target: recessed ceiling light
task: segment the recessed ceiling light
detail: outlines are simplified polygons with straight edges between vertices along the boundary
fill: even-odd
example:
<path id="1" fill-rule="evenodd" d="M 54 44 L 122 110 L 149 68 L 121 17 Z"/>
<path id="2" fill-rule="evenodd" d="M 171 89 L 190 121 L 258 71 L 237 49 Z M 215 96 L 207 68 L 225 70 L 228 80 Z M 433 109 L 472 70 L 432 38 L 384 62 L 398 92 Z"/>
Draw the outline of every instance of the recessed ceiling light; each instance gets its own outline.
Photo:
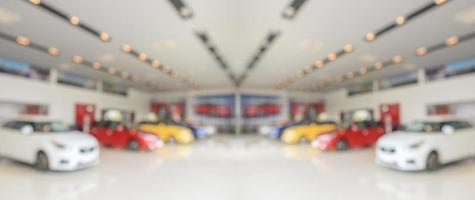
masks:
<path id="1" fill-rule="evenodd" d="M 337 56 L 336 57 L 336 53 L 332 52 L 328 54 L 328 59 L 331 61 L 335 61 Z"/>
<path id="2" fill-rule="evenodd" d="M 374 64 L 374 68 L 378 70 L 383 68 L 384 67 L 383 63 L 379 62 Z"/>
<path id="3" fill-rule="evenodd" d="M 70 23 L 73 25 L 78 25 L 80 22 L 79 18 L 77 16 L 74 16 L 70 17 Z"/>
<path id="4" fill-rule="evenodd" d="M 117 69 L 113 67 L 111 67 L 108 69 L 108 73 L 111 74 L 115 74 L 117 71 Z"/>
<path id="5" fill-rule="evenodd" d="M 93 68 L 97 70 L 99 70 L 101 68 L 101 64 L 97 62 L 93 62 L 92 65 Z"/>
<path id="6" fill-rule="evenodd" d="M 314 63 L 317 68 L 321 68 L 325 65 L 324 64 L 322 60 L 316 60 L 315 63 Z"/>
<path id="7" fill-rule="evenodd" d="M 446 0 L 434 0 L 434 2 L 438 5 L 442 4 L 446 2 Z"/>
<path id="8" fill-rule="evenodd" d="M 374 33 L 367 33 L 365 37 L 367 41 L 373 41 L 374 40 L 376 36 L 375 37 Z"/>
<path id="9" fill-rule="evenodd" d="M 308 66 L 304 68 L 305 73 L 310 74 L 312 71 L 312 66 Z"/>
<path id="10" fill-rule="evenodd" d="M 148 56 L 147 55 L 147 54 L 142 52 L 142 53 L 139 54 L 138 57 L 139 60 L 145 62 L 146 61 Z"/>
<path id="11" fill-rule="evenodd" d="M 121 50 L 126 53 L 129 53 L 132 49 L 132 47 L 128 44 L 124 44 L 123 46 L 122 44 Z"/>
<path id="12" fill-rule="evenodd" d="M 459 40 L 460 39 L 456 36 L 452 36 L 448 38 L 447 37 L 446 44 L 448 46 L 452 46 L 458 44 Z"/>
<path id="13" fill-rule="evenodd" d="M 395 21 L 397 25 L 402 25 L 406 22 L 406 18 L 403 16 L 397 16 Z"/>
<path id="14" fill-rule="evenodd" d="M 100 39 L 105 42 L 110 40 L 110 35 L 107 33 L 103 32 L 101 33 L 100 34 Z"/>
<path id="15" fill-rule="evenodd" d="M 191 13 L 190 9 L 187 7 L 183 6 L 182 8 L 181 6 L 179 13 L 180 11 L 180 15 L 182 15 L 184 17 L 188 17 Z"/>
<path id="16" fill-rule="evenodd" d="M 354 78 L 354 72 L 350 72 L 352 71 L 348 72 L 347 73 L 347 78 L 351 79 Z"/>
<path id="17" fill-rule="evenodd" d="M 338 76 L 334 79 L 338 82 L 342 82 L 343 79 L 342 76 Z"/>
<path id="18" fill-rule="evenodd" d="M 398 55 L 399 56 L 395 56 L 392 58 L 392 62 L 396 64 L 398 64 L 402 62 L 402 57 Z"/>
<path id="19" fill-rule="evenodd" d="M 30 2 L 37 5 L 41 3 L 41 0 L 30 0 Z"/>
<path id="20" fill-rule="evenodd" d="M 347 53 L 349 53 L 353 51 L 353 45 L 351 44 L 346 44 L 344 47 L 344 51 Z"/>
<path id="21" fill-rule="evenodd" d="M 60 52 L 58 51 L 60 50 L 54 47 L 50 47 L 49 49 L 48 47 L 48 54 L 50 54 L 52 56 L 58 56 Z"/>
<path id="22" fill-rule="evenodd" d="M 286 16 L 293 17 L 291 16 L 295 15 L 296 11 L 294 7 L 288 7 L 285 11 Z"/>
<path id="23" fill-rule="evenodd" d="M 364 67 L 361 67 L 359 71 L 361 75 L 365 75 L 367 72 L 367 68 L 363 66 Z"/>
<path id="24" fill-rule="evenodd" d="M 129 76 L 130 75 L 126 72 L 122 72 L 121 76 L 123 77 L 121 78 L 127 79 Z"/>
<path id="25" fill-rule="evenodd" d="M 160 63 L 159 60 L 152 60 L 151 65 L 153 66 L 151 67 L 158 68 L 160 67 Z"/>
<path id="26" fill-rule="evenodd" d="M 23 36 L 18 36 L 16 39 L 17 44 L 24 46 L 28 46 L 30 44 L 30 40 L 27 38 Z"/>
<path id="27" fill-rule="evenodd" d="M 81 64 L 83 61 L 82 57 L 77 55 L 75 56 L 73 56 L 73 62 L 77 64 Z"/>
<path id="28" fill-rule="evenodd" d="M 416 55 L 419 56 L 423 56 L 427 54 L 428 53 L 428 49 L 424 47 L 419 47 L 421 48 L 417 48 L 416 51 Z"/>

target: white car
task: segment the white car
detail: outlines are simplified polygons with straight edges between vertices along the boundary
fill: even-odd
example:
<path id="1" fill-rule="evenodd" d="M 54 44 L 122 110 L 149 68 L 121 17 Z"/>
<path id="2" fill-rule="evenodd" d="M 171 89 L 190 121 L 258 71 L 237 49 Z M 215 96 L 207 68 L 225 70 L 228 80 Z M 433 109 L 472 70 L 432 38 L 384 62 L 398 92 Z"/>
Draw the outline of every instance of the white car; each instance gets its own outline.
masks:
<path id="1" fill-rule="evenodd" d="M 376 163 L 388 167 L 407 171 L 430 170 L 438 169 L 441 165 L 468 158 L 475 156 L 475 130 L 471 123 L 465 120 L 453 119 L 433 119 L 431 120 L 415 121 L 400 131 L 390 134 L 386 134 L 377 141 L 376 152 Z"/>
<path id="2" fill-rule="evenodd" d="M 37 119 L 20 119 L 16 120 L 9 120 L 2 124 L 0 130 L 0 155 L 18 161 L 33 165 L 42 170 L 70 171 L 94 165 L 99 162 L 99 148 L 97 140 L 91 135 L 76 131 L 72 131 L 62 123 L 58 121 L 54 121 Z"/>

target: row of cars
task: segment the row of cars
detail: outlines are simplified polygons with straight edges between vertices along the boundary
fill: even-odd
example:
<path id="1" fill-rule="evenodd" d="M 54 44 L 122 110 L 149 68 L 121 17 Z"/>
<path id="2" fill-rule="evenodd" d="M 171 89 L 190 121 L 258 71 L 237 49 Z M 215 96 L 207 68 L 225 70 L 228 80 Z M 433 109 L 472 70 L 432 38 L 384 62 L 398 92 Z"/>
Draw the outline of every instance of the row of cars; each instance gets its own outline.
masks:
<path id="1" fill-rule="evenodd" d="M 332 122 L 326 122 L 304 121 L 298 123 L 292 122 L 279 127 L 270 128 L 268 127 L 262 128 L 260 132 L 278 138 L 283 142 L 287 144 L 295 144 L 304 141 L 310 141 L 313 147 L 323 150 L 345 150 L 357 147 L 369 147 L 375 145 L 376 157 L 375 162 L 380 165 L 396 169 L 408 171 L 431 170 L 436 170 L 442 165 L 474 157 L 475 155 L 475 127 L 467 120 L 455 118 L 431 118 L 433 119 L 419 120 L 415 121 L 406 126 L 402 126 L 399 130 L 386 134 L 384 126 L 380 122 L 368 121 L 354 122 L 349 127 L 343 128 L 337 128 L 336 124 Z"/>
<path id="2" fill-rule="evenodd" d="M 163 142 L 174 142 L 178 144 L 187 144 L 191 142 L 196 138 L 204 137 L 207 135 L 214 134 L 215 129 L 211 127 L 202 128 L 193 126 L 185 123 L 171 122 L 167 123 L 163 122 L 141 122 L 136 129 L 128 127 L 122 122 L 106 121 L 96 123 L 89 134 L 77 131 L 59 121 L 36 118 L 24 118 L 19 119 L 8 120 L 1 125 L 0 130 L 0 155 L 21 162 L 34 165 L 37 169 L 44 170 L 69 171 L 83 168 L 95 165 L 99 163 L 99 157 L 100 145 L 135 150 L 153 150 L 163 146 Z"/>

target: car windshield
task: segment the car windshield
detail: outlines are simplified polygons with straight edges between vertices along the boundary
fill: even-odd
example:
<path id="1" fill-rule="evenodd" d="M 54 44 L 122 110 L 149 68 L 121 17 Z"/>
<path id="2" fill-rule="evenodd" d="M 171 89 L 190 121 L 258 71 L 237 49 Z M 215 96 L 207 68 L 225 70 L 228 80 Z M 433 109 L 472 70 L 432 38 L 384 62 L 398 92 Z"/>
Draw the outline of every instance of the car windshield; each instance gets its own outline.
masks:
<path id="1" fill-rule="evenodd" d="M 418 121 L 415 121 L 407 125 L 402 129 L 405 131 L 411 132 L 430 133 L 434 133 L 441 132 L 441 123 L 437 122 Z"/>
<path id="2" fill-rule="evenodd" d="M 52 122 L 38 122 L 34 123 L 34 127 L 33 128 L 35 132 L 47 133 L 51 133 L 64 132 L 71 131 L 72 129 L 63 123 L 58 121 L 54 121 Z"/>

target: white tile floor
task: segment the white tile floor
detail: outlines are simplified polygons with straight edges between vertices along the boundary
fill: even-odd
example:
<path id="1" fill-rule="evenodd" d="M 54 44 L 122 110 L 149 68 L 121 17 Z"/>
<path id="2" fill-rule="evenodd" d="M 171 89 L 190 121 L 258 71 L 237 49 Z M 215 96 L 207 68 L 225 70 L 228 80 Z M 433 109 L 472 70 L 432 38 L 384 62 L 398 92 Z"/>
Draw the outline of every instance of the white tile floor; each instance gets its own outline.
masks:
<path id="1" fill-rule="evenodd" d="M 109 200 L 130 200 L 134 199 L 147 200 L 191 200 L 195 199 L 212 200 L 309 200 L 321 199 L 412 200 L 435 200 L 439 199 L 470 200 L 475 199 L 475 161 L 471 160 L 446 167 L 434 173 L 406 173 L 382 168 L 373 164 L 373 150 L 369 149 L 341 152 L 320 152 L 311 148 L 307 145 L 293 146 L 286 146 L 279 143 L 258 137 L 242 137 L 238 139 L 231 137 L 219 137 L 201 141 L 190 146 L 170 146 L 153 153 L 141 153 L 125 151 L 117 149 L 103 149 L 101 157 L 102 163 L 96 167 L 72 173 L 41 173 L 27 166 L 12 162 L 4 159 L 0 159 L 0 200 Z"/>

